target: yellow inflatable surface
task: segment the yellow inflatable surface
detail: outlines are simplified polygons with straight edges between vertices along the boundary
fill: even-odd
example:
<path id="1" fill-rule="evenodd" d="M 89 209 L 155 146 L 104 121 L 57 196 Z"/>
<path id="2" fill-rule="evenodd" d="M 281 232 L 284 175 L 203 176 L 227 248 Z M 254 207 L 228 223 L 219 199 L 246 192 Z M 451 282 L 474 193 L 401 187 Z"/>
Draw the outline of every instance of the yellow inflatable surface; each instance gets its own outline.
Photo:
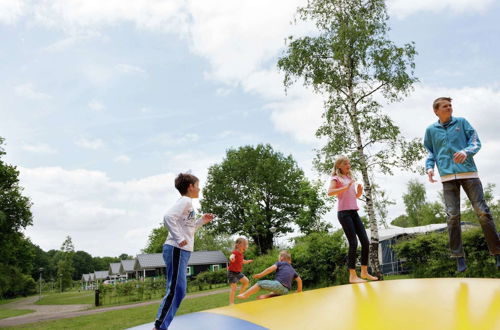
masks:
<path id="1" fill-rule="evenodd" d="M 223 315 L 242 320 L 270 329 L 371 329 L 395 329 L 410 330 L 437 329 L 441 330 L 448 329 L 500 330 L 500 279 L 442 278 L 440 279 L 416 279 L 373 282 L 353 285 L 344 285 L 314 290 L 208 310 L 203 312 Z"/>

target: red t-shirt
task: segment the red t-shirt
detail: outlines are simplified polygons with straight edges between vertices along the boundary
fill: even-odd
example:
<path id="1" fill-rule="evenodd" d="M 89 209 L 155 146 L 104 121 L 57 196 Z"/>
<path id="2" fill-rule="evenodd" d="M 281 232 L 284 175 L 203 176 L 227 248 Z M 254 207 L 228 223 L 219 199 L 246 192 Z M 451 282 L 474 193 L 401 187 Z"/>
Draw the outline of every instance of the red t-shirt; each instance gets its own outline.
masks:
<path id="1" fill-rule="evenodd" d="M 228 269 L 231 271 L 236 272 L 241 272 L 243 267 L 243 259 L 244 259 L 243 255 L 240 251 L 236 250 L 235 250 L 231 253 L 235 255 L 234 261 L 230 261 Z"/>

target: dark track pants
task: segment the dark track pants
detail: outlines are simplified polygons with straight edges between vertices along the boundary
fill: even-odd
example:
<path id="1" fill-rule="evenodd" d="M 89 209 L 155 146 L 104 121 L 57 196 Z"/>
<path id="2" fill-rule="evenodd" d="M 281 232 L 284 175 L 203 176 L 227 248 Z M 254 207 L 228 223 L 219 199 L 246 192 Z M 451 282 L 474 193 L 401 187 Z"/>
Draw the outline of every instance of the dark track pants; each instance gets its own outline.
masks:
<path id="1" fill-rule="evenodd" d="M 155 327 L 159 329 L 167 329 L 186 294 L 187 281 L 186 274 L 188 262 L 191 252 L 166 244 L 163 247 L 163 256 L 166 266 L 167 279 L 166 288 L 166 294 L 163 298 L 159 307 L 155 323 Z"/>

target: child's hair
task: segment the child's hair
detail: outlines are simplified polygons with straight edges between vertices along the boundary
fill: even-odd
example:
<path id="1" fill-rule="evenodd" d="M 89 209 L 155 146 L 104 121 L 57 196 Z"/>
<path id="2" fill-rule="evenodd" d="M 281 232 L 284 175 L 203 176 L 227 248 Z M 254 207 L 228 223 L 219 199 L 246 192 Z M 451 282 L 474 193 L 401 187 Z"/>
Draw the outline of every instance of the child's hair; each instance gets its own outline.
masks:
<path id="1" fill-rule="evenodd" d="M 236 239 L 235 244 L 235 248 L 237 248 L 239 244 L 245 243 L 248 241 L 245 238 L 241 237 L 240 237 Z"/>
<path id="2" fill-rule="evenodd" d="M 433 101 L 433 110 L 435 110 L 439 108 L 440 104 L 442 101 L 446 101 L 451 102 L 452 100 L 452 98 L 450 97 L 439 97 Z"/>
<path id="3" fill-rule="evenodd" d="M 175 186 L 176 188 L 182 196 L 186 195 L 188 190 L 189 185 L 194 184 L 200 180 L 195 176 L 191 174 L 181 173 L 176 177 L 175 182 Z"/>
<path id="4" fill-rule="evenodd" d="M 341 164 L 347 161 L 349 161 L 349 158 L 345 156 L 341 156 L 337 158 L 334 164 L 333 175 L 341 176 L 341 175 L 345 176 L 352 177 L 352 174 L 350 170 L 349 169 L 348 173 L 342 173 L 342 171 L 340 169 Z"/>
<path id="5" fill-rule="evenodd" d="M 285 250 L 281 250 L 279 254 L 280 260 L 284 260 L 290 262 L 291 262 L 291 256 L 289 252 Z"/>

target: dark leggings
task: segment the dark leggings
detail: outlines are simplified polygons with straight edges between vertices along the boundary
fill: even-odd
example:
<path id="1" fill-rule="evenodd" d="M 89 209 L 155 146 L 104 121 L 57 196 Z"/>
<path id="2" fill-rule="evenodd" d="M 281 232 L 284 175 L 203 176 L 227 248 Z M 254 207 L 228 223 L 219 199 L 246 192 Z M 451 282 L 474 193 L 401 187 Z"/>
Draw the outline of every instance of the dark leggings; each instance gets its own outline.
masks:
<path id="1" fill-rule="evenodd" d="M 369 240 L 362 222 L 356 210 L 346 210 L 338 212 L 338 218 L 341 225 L 347 238 L 349 244 L 348 257 L 348 269 L 355 269 L 358 238 L 361 244 L 361 265 L 366 266 L 368 265 L 369 249 Z"/>

